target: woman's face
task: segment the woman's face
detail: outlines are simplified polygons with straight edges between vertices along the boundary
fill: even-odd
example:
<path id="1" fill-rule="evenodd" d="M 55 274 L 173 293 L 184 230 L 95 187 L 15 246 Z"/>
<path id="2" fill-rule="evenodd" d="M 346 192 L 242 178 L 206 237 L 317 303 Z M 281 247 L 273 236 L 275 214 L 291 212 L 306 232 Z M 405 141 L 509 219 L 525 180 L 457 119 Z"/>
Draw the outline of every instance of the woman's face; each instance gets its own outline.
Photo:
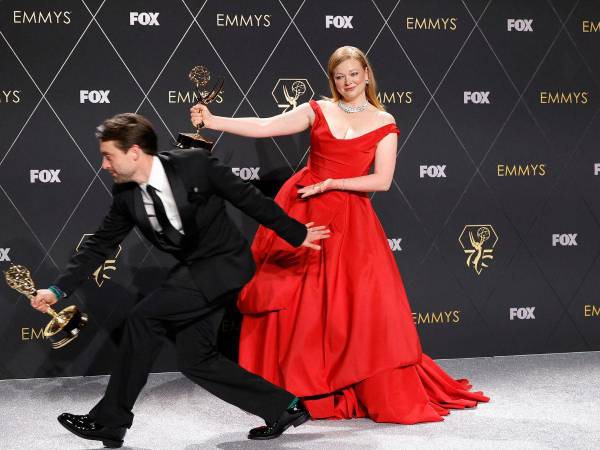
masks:
<path id="1" fill-rule="evenodd" d="M 361 63 L 355 59 L 351 58 L 344 61 L 334 68 L 333 73 L 334 82 L 337 90 L 347 103 L 364 94 L 366 86 L 366 81 L 368 78 L 368 73 L 367 69 L 362 67 Z"/>

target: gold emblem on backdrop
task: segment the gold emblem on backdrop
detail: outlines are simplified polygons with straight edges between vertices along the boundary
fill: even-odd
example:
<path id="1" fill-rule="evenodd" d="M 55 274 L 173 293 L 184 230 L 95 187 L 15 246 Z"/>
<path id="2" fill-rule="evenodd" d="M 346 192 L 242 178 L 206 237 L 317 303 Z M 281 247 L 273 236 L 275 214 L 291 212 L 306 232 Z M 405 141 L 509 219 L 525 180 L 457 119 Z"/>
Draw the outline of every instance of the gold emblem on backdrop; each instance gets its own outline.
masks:
<path id="1" fill-rule="evenodd" d="M 122 251 L 121 245 L 119 245 L 116 252 L 114 256 L 108 259 L 94 271 L 92 275 L 98 287 L 101 287 L 105 281 L 111 279 L 110 272 L 114 272 L 117 268 L 116 264 L 118 258 Z M 77 253 L 81 247 L 89 237 L 93 236 L 93 234 L 84 234 L 81 239 L 76 248 Z"/>
<path id="2" fill-rule="evenodd" d="M 289 110 L 294 109 L 298 106 L 298 104 L 306 102 L 312 99 L 314 95 L 314 91 L 307 79 L 285 78 L 280 78 L 277 82 L 272 92 L 272 95 L 278 106 L 282 110 L 281 113 L 285 113 Z"/>
<path id="3" fill-rule="evenodd" d="M 466 225 L 463 230 L 459 238 L 459 242 L 467 256 L 466 265 L 474 270 L 479 276 L 484 269 L 489 267 L 488 264 L 494 257 L 493 252 L 498 241 L 498 236 L 491 224 L 485 225 Z"/>

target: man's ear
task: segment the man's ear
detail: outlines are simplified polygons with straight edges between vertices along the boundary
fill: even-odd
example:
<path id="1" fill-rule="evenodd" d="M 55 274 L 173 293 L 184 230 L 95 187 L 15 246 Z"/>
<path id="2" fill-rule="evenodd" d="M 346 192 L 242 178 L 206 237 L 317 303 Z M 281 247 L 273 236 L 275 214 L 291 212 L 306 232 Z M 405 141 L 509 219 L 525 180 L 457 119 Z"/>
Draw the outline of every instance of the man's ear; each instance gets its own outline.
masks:
<path id="1" fill-rule="evenodd" d="M 134 161 L 138 161 L 141 156 L 141 153 L 143 153 L 143 150 L 136 144 L 135 144 L 129 148 L 128 152 L 131 152 L 131 155 Z"/>

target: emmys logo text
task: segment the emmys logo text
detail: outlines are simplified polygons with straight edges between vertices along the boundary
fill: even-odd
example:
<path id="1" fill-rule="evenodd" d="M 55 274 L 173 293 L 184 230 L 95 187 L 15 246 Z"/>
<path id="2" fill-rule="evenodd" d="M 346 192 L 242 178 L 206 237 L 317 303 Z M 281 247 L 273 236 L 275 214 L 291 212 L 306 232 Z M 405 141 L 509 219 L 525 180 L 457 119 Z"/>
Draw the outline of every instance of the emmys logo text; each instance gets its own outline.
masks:
<path id="1" fill-rule="evenodd" d="M 381 103 L 386 104 L 411 104 L 413 101 L 413 91 L 394 91 L 390 92 L 386 91 L 379 91 L 377 94 L 377 98 Z"/>
<path id="2" fill-rule="evenodd" d="M 599 305 L 595 305 L 587 304 L 588 305 L 584 305 L 584 317 L 596 317 L 600 316 L 600 307 Z"/>
<path id="3" fill-rule="evenodd" d="M 539 100 L 540 104 L 587 104 L 589 101 L 589 92 L 585 91 L 575 92 L 553 92 L 541 91 Z"/>
<path id="4" fill-rule="evenodd" d="M 511 164 L 497 164 L 497 176 L 501 177 L 516 176 L 545 176 L 547 172 L 546 164 L 542 163 L 536 164 L 519 165 Z"/>
<path id="5" fill-rule="evenodd" d="M 13 10 L 13 24 L 70 24 L 71 20 L 70 16 L 72 12 L 70 11 L 31 11 Z"/>
<path id="6" fill-rule="evenodd" d="M 199 102 L 198 94 L 194 91 L 176 91 L 172 90 L 168 92 L 168 103 L 173 104 L 195 104 Z M 217 95 L 214 101 L 215 103 L 220 104 L 224 101 L 223 95 L 223 89 Z M 210 92 L 206 90 L 200 92 L 203 97 L 209 96 Z"/>
<path id="7" fill-rule="evenodd" d="M 419 165 L 419 173 L 421 179 L 426 177 L 433 178 L 446 178 L 446 172 L 445 174 L 446 165 Z"/>
<path id="8" fill-rule="evenodd" d="M 30 183 L 42 182 L 43 183 L 61 183 L 59 176 L 61 169 L 46 169 L 40 170 L 36 169 L 32 169 L 30 172 Z"/>
<path id="9" fill-rule="evenodd" d="M 242 14 L 232 14 L 216 13 L 216 26 L 221 27 L 270 27 L 272 15 L 270 14 L 250 14 L 246 15 Z"/>
<path id="10" fill-rule="evenodd" d="M 534 313 L 535 307 L 513 307 L 509 309 L 509 317 L 511 321 L 515 319 L 524 320 L 531 320 L 535 319 Z"/>
<path id="11" fill-rule="evenodd" d="M 479 91 L 475 92 L 469 91 L 464 91 L 463 98 L 465 104 L 471 103 L 476 104 L 490 104 L 489 95 L 491 91 Z"/>
<path id="12" fill-rule="evenodd" d="M 507 19 L 507 31 L 529 32 L 533 32 L 533 19 Z"/>
<path id="13" fill-rule="evenodd" d="M 584 33 L 588 33 L 599 32 L 600 30 L 600 21 L 595 21 L 583 20 L 582 23 L 582 32 Z"/>
<path id="14" fill-rule="evenodd" d="M 574 233 L 572 234 L 552 234 L 552 246 L 555 247 L 558 245 L 563 246 L 578 246 L 576 239 L 579 233 Z"/>
<path id="15" fill-rule="evenodd" d="M 25 328 L 21 328 L 21 340 L 24 341 L 36 340 L 47 339 L 44 335 L 44 328 L 33 328 L 23 327 Z"/>
<path id="16" fill-rule="evenodd" d="M 129 12 L 129 25 L 132 26 L 137 24 L 144 26 L 158 26 L 160 25 L 158 20 L 159 12 Z"/>
<path id="17" fill-rule="evenodd" d="M 10 262 L 11 260 L 9 256 L 10 248 L 0 248 L 0 262 Z"/>
<path id="18" fill-rule="evenodd" d="M 414 323 L 417 325 L 426 324 L 456 324 L 460 322 L 461 310 L 449 310 L 448 311 L 432 312 L 413 312 L 412 314 Z"/>
<path id="19" fill-rule="evenodd" d="M 402 240 L 402 238 L 388 238 L 388 243 L 390 248 L 392 252 L 397 252 L 402 251 L 400 244 Z"/>
<path id="20" fill-rule="evenodd" d="M 325 24 L 326 30 L 333 26 L 334 28 L 341 29 L 353 29 L 353 26 L 351 22 L 354 16 L 341 16 L 325 15 Z"/>
<path id="21" fill-rule="evenodd" d="M 438 18 L 426 18 L 406 17 L 406 30 L 426 30 L 449 31 L 455 31 L 457 28 L 457 24 L 458 18 L 454 17 Z"/>
<path id="22" fill-rule="evenodd" d="M 102 103 L 110 103 L 108 96 L 111 90 L 80 90 L 80 103 L 85 103 L 87 102 L 95 104 Z"/>
<path id="23" fill-rule="evenodd" d="M 247 167 L 241 168 L 237 167 L 233 167 L 232 170 L 233 173 L 240 178 L 245 181 L 260 180 L 259 173 L 260 167 Z"/>
<path id="24" fill-rule="evenodd" d="M 0 104 L 7 103 L 19 103 L 20 101 L 20 97 L 21 91 L 19 90 L 1 90 L 0 100 Z"/>
<path id="25" fill-rule="evenodd" d="M 540 163 L 535 164 L 498 164 L 497 173 L 499 177 L 534 177 L 538 176 L 542 177 L 546 175 L 547 171 L 546 168 L 546 164 Z"/>

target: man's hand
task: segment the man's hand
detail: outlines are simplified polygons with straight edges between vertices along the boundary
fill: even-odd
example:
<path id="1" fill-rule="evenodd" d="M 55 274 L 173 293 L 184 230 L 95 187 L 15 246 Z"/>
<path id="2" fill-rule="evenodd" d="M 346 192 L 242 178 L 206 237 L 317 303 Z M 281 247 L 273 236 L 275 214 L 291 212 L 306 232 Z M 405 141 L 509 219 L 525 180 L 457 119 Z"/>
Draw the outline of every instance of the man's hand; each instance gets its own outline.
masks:
<path id="1" fill-rule="evenodd" d="M 52 305 L 58 302 L 55 295 L 51 290 L 45 289 L 41 289 L 37 291 L 37 295 L 31 299 L 31 304 L 33 308 L 41 312 L 46 313 L 48 309 L 49 305 Z"/>
<path id="2" fill-rule="evenodd" d="M 301 245 L 315 250 L 320 250 L 322 247 L 313 243 L 330 237 L 330 230 L 323 226 L 317 226 L 313 227 L 314 222 L 310 222 L 304 225 L 307 227 L 307 234 L 305 240 Z"/>

